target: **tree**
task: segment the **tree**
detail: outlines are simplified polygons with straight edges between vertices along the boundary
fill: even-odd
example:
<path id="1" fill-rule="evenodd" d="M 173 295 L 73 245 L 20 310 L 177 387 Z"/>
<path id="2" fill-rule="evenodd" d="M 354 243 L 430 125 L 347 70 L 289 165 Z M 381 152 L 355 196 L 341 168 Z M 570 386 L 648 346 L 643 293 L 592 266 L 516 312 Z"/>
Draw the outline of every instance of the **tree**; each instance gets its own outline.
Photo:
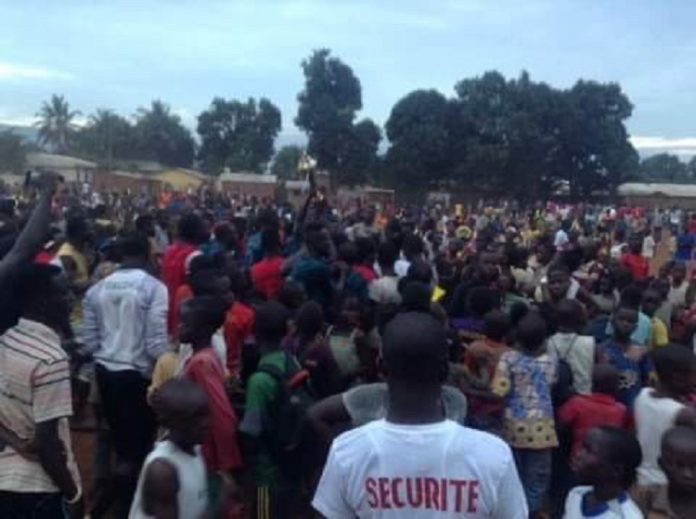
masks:
<path id="1" fill-rule="evenodd" d="M 562 154 L 561 158 L 571 189 L 571 193 L 577 195 L 585 195 L 598 188 L 608 188 L 612 192 L 623 182 L 637 172 L 638 156 L 628 139 L 628 133 L 623 122 L 632 114 L 632 105 L 617 83 L 604 84 L 580 80 L 569 90 L 564 93 L 564 106 L 560 137 L 562 144 Z"/>
<path id="2" fill-rule="evenodd" d="M 337 172 L 337 179 L 339 184 L 351 186 L 365 183 L 375 167 L 379 145 L 381 138 L 381 129 L 370 119 L 364 119 L 352 126 L 344 146 L 342 162 L 342 166 Z"/>
<path id="3" fill-rule="evenodd" d="M 276 154 L 271 165 L 271 173 L 280 179 L 287 180 L 297 179 L 298 175 L 297 167 L 300 159 L 304 151 L 301 147 L 294 145 L 289 145 L 280 149 Z"/>
<path id="4" fill-rule="evenodd" d="M 417 90 L 408 94 L 396 103 L 392 109 L 386 125 L 386 133 L 391 145 L 388 151 L 385 164 L 390 173 L 392 183 L 402 189 L 425 190 L 438 187 L 449 176 L 451 169 L 453 144 L 451 134 L 450 122 L 452 115 L 452 106 L 445 96 L 434 90 Z"/>
<path id="5" fill-rule="evenodd" d="M 100 109 L 89 117 L 88 123 L 78 134 L 76 140 L 76 149 L 79 154 L 96 161 L 111 169 L 113 159 L 133 159 L 138 158 L 138 144 L 133 125 L 125 118 L 107 109 Z"/>
<path id="6" fill-rule="evenodd" d="M 7 171 L 18 175 L 23 173 L 26 161 L 26 157 L 27 149 L 21 137 L 15 134 L 9 129 L 0 133 L 0 171 Z"/>
<path id="7" fill-rule="evenodd" d="M 149 109 L 140 108 L 136 115 L 135 133 L 136 139 L 136 153 L 139 158 L 154 160 L 164 165 L 174 167 L 190 167 L 193 162 L 195 151 L 195 142 L 189 130 L 184 127 L 181 123 L 180 117 L 172 113 L 168 105 L 159 100 L 154 100 Z"/>
<path id="8" fill-rule="evenodd" d="M 62 95 L 53 94 L 50 101 L 45 101 L 37 115 L 40 119 L 37 123 L 39 130 L 39 143 L 48 146 L 54 151 L 58 153 L 67 153 L 72 143 L 77 127 L 73 120 L 81 113 L 78 111 L 72 111 Z"/>
<path id="9" fill-rule="evenodd" d="M 243 170 L 261 173 L 273 155 L 275 139 L 281 128 L 281 111 L 265 97 L 257 101 L 251 97 L 245 102 L 215 98 L 208 109 L 199 115 L 197 131 L 201 139 L 199 157 L 205 169 L 212 173 L 220 173 L 225 166 L 233 170 Z"/>
<path id="10" fill-rule="evenodd" d="M 689 167 L 676 156 L 668 153 L 662 153 L 654 155 L 643 160 L 640 164 L 640 173 L 642 178 L 647 181 L 675 183 L 687 181 L 691 176 L 689 173 Z"/>
<path id="11" fill-rule="evenodd" d="M 308 134 L 308 151 L 317 161 L 318 168 L 332 172 L 332 183 L 357 183 L 366 176 L 366 171 L 358 172 L 358 168 L 368 165 L 374 161 L 376 154 L 374 128 L 366 124 L 357 129 L 354 123 L 358 111 L 362 108 L 361 85 L 351 68 L 339 59 L 331 56 L 330 50 L 322 49 L 314 52 L 311 57 L 301 63 L 305 79 L 304 89 L 298 95 L 299 109 L 295 121 L 296 125 Z M 375 154 L 370 158 L 368 152 L 375 147 Z"/>

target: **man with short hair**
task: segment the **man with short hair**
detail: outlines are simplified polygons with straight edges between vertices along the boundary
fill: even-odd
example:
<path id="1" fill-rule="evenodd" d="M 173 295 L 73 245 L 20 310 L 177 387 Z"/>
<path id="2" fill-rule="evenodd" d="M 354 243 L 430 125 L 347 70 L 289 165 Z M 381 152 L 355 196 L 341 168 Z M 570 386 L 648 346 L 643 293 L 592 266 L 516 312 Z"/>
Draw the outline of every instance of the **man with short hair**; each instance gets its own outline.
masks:
<path id="1" fill-rule="evenodd" d="M 374 421 L 341 435 L 333 442 L 325 468 L 312 504 L 323 516 L 333 519 L 360 517 L 437 518 L 459 517 L 509 519 L 526 519 L 528 515 L 527 505 L 510 448 L 501 440 L 489 434 L 464 427 L 444 417 L 441 402 L 442 382 L 447 374 L 447 339 L 444 327 L 427 313 L 412 312 L 398 315 L 386 327 L 383 340 L 383 358 L 387 379 L 389 404 L 386 419 Z"/>
<path id="2" fill-rule="evenodd" d="M 21 316 L 19 322 L 0 337 L 0 439 L 0 517 L 25 518 L 41 517 L 66 518 L 65 500 L 72 505 L 82 501 L 79 476 L 72 452 L 68 419 L 72 414 L 72 404 L 68 356 L 62 348 L 59 334 L 67 328 L 72 301 L 67 279 L 57 266 L 30 264 L 16 276 L 14 294 Z"/>
<path id="3" fill-rule="evenodd" d="M 135 233 L 122 241 L 123 261 L 120 268 L 90 289 L 84 300 L 84 341 L 86 352 L 93 355 L 96 366 L 96 378 L 105 417 L 110 429 L 119 467 L 119 497 L 122 506 L 128 506 L 132 497 L 140 468 L 152 445 L 156 428 L 155 418 L 147 402 L 147 392 L 153 369 L 158 357 L 169 351 L 167 324 L 168 295 L 166 286 L 147 272 L 150 251 L 147 237 Z"/>

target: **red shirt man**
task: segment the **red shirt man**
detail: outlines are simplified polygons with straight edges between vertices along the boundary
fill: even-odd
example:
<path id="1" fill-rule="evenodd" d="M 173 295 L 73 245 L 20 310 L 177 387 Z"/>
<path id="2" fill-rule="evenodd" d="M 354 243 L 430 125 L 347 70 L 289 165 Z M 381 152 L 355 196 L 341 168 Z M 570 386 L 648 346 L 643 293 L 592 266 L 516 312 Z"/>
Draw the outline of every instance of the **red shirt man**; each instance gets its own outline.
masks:
<path id="1" fill-rule="evenodd" d="M 175 318 L 175 305 L 177 290 L 186 283 L 186 273 L 187 267 L 194 254 L 199 251 L 196 246 L 189 243 L 181 242 L 177 242 L 168 248 L 164 255 L 162 262 L 162 272 L 161 277 L 168 290 L 169 296 L 168 329 L 169 334 L 173 336 L 177 333 Z"/>
<path id="2" fill-rule="evenodd" d="M 623 255 L 620 261 L 621 265 L 629 269 L 633 275 L 634 279 L 640 281 L 649 278 L 650 266 L 648 259 L 639 254 L 629 253 L 624 255 Z"/>
<path id="3" fill-rule="evenodd" d="M 272 257 L 267 257 L 254 265 L 251 269 L 251 276 L 254 288 L 268 300 L 276 299 L 283 284 L 282 267 L 284 260 L 281 256 L 276 256 Z"/>

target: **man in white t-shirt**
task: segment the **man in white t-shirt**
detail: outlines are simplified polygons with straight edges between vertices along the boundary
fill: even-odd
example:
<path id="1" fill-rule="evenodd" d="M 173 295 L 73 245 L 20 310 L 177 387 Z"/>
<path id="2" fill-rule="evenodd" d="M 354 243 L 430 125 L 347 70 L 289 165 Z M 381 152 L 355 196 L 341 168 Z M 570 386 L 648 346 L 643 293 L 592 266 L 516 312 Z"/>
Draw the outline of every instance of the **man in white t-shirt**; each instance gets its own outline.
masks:
<path id="1" fill-rule="evenodd" d="M 667 478 L 659 464 L 662 437 L 668 429 L 678 424 L 692 425 L 696 419 L 694 412 L 681 402 L 686 401 L 691 393 L 695 359 L 693 352 L 688 348 L 681 345 L 667 345 L 656 349 L 652 356 L 658 380 L 656 388 L 644 388 L 635 400 L 634 407 L 636 434 L 641 447 L 643 458 L 638 470 L 638 476 L 636 492 L 638 503 L 644 513 L 667 511 Z"/>
<path id="2" fill-rule="evenodd" d="M 386 419 L 374 421 L 341 435 L 333 442 L 326 465 L 312 504 L 317 511 L 329 519 L 354 518 L 466 518 L 526 519 L 529 513 L 510 448 L 501 440 L 489 434 L 466 428 L 444 418 L 441 404 L 441 383 L 447 373 L 447 344 L 445 330 L 434 318 L 424 313 L 412 312 L 398 315 L 386 327 L 383 340 L 383 359 L 387 377 L 389 406 Z"/>
<path id="3" fill-rule="evenodd" d="M 649 233 L 643 238 L 642 247 L 642 256 L 647 259 L 651 260 L 654 258 L 656 249 L 656 242 L 654 238 L 653 233 Z"/>

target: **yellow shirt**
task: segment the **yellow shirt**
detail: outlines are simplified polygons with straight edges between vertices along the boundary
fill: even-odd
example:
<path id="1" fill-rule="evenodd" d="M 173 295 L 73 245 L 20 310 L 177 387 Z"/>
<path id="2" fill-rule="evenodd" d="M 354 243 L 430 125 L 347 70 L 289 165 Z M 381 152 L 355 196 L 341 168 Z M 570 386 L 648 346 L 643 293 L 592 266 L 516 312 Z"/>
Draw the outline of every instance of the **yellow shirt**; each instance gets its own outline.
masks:
<path id="1" fill-rule="evenodd" d="M 653 317 L 651 321 L 651 347 L 659 347 L 667 345 L 669 342 L 669 338 L 667 329 L 665 325 L 659 317 Z"/>
<path id="2" fill-rule="evenodd" d="M 153 392 L 160 387 L 166 382 L 176 377 L 179 371 L 180 358 L 178 353 L 174 352 L 167 352 L 159 357 L 156 363 L 153 373 L 150 386 L 148 388 L 148 398 L 150 398 Z"/>

